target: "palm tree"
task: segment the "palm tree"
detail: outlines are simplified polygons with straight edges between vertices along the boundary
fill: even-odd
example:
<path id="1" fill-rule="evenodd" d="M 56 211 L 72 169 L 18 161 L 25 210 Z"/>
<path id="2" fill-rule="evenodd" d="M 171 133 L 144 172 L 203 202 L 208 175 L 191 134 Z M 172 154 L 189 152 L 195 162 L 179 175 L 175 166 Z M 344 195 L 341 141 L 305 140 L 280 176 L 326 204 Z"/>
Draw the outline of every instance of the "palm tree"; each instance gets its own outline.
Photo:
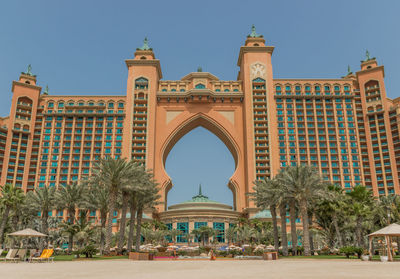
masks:
<path id="1" fill-rule="evenodd" d="M 237 227 L 235 226 L 232 226 L 228 227 L 225 231 L 225 235 L 227 239 L 228 243 L 228 247 L 231 243 L 233 243 L 237 233 Z"/>
<path id="2" fill-rule="evenodd" d="M 26 205 L 33 210 L 40 212 L 41 220 L 42 233 L 48 235 L 48 224 L 49 212 L 54 209 L 56 205 L 56 201 L 55 197 L 56 189 L 55 187 L 46 186 L 34 191 L 28 192 L 26 200 Z M 45 243 L 41 242 L 41 247 L 43 244 Z"/>
<path id="3" fill-rule="evenodd" d="M 218 232 L 212 228 L 207 226 L 201 226 L 200 228 L 192 230 L 192 234 L 196 236 L 199 239 L 201 239 L 202 246 L 204 247 L 205 245 L 206 239 L 210 239 L 213 236 L 217 234 L 218 234 Z"/>
<path id="4" fill-rule="evenodd" d="M 136 243 L 135 247 L 136 251 L 140 251 L 140 244 L 142 216 L 145 209 L 148 208 L 154 208 L 154 206 L 158 204 L 158 201 L 160 197 L 158 193 L 159 190 L 157 186 L 158 184 L 154 181 L 152 173 L 148 172 L 147 175 L 148 179 L 143 186 L 145 187 L 138 193 L 137 202 L 137 213 L 136 236 Z"/>
<path id="5" fill-rule="evenodd" d="M 254 238 L 256 233 L 255 229 L 251 228 L 251 227 L 247 225 L 239 228 L 238 227 L 237 235 L 238 241 L 243 244 L 248 243 L 250 243 L 253 238 Z"/>
<path id="6" fill-rule="evenodd" d="M 262 210 L 269 209 L 271 213 L 272 219 L 273 228 L 274 242 L 275 250 L 278 251 L 279 249 L 279 234 L 277 222 L 277 214 L 276 210 L 279 199 L 279 189 L 280 187 L 278 181 L 274 179 L 265 178 L 264 180 L 256 180 L 254 188 L 254 193 L 251 194 L 256 203 L 256 206 Z"/>
<path id="7" fill-rule="evenodd" d="M 118 247 L 117 251 L 121 255 L 125 240 L 126 217 L 129 204 L 129 199 L 132 193 L 140 187 L 140 182 L 144 179 L 142 178 L 146 175 L 146 171 L 144 166 L 134 161 L 134 165 L 133 172 L 134 170 L 133 178 L 130 183 L 125 185 L 121 187 L 122 193 L 122 204 L 121 213 L 120 226 L 119 233 L 120 231 L 118 242 Z"/>
<path id="8" fill-rule="evenodd" d="M 278 188 L 276 189 L 278 196 L 279 213 L 280 217 L 281 225 L 281 238 L 282 252 L 283 256 L 287 256 L 288 255 L 288 251 L 287 230 L 287 221 L 286 223 L 287 204 L 290 199 L 287 194 L 279 179 L 279 174 L 276 178 Z"/>
<path id="9" fill-rule="evenodd" d="M 125 186 L 130 184 L 135 175 L 135 169 L 136 165 L 133 161 L 129 161 L 129 162 L 124 159 L 118 158 L 119 159 L 114 159 L 110 157 L 102 158 L 98 161 L 100 162 L 95 163 L 92 172 L 91 180 L 90 184 L 104 184 L 108 188 L 109 194 L 109 208 L 107 226 L 106 230 L 105 249 L 104 253 L 109 254 L 110 252 L 112 236 L 112 227 L 118 192 L 121 188 Z"/>
<path id="10" fill-rule="evenodd" d="M 137 211 L 136 206 L 136 199 L 137 193 L 134 191 L 133 190 L 130 194 L 129 202 L 130 212 L 129 229 L 128 233 L 127 250 L 130 251 L 131 251 L 133 243 L 135 230 L 135 220 Z"/>
<path id="11" fill-rule="evenodd" d="M 365 186 L 357 185 L 353 187 L 352 191 L 347 193 L 347 194 L 351 199 L 350 211 L 356 219 L 356 229 L 355 227 L 356 233 L 357 245 L 360 247 L 364 247 L 365 245 L 362 235 L 363 229 L 362 225 L 365 218 L 369 216 L 372 210 L 372 206 L 374 201 L 372 194 Z"/>
<path id="12" fill-rule="evenodd" d="M 287 234 L 286 211 L 287 213 L 286 206 L 286 202 L 283 196 L 281 196 L 282 198 L 280 202 L 279 208 L 280 210 L 281 228 L 281 238 L 282 252 L 283 256 L 288 256 L 288 247 Z"/>
<path id="13" fill-rule="evenodd" d="M 288 199 L 289 209 L 290 222 L 292 245 L 292 255 L 297 255 L 297 243 L 298 241 L 296 229 L 297 209 L 297 205 L 296 201 L 293 197 L 289 197 Z"/>
<path id="14" fill-rule="evenodd" d="M 98 210 L 100 214 L 100 247 L 99 251 L 101 255 L 103 254 L 105 241 L 105 236 L 104 232 L 106 227 L 107 215 L 109 208 L 109 189 L 104 184 L 104 183 L 93 185 L 89 182 L 87 187 L 88 191 L 87 190 L 87 195 L 85 195 L 83 207 L 91 211 Z"/>
<path id="15" fill-rule="evenodd" d="M 4 236 L 4 232 L 7 224 L 10 212 L 13 208 L 17 208 L 21 206 L 24 200 L 25 196 L 22 190 L 18 188 L 11 184 L 7 184 L 3 186 L 0 186 L 0 204 L 2 204 L 4 209 L 3 210 L 3 214 L 2 219 L 0 225 L 0 248 L 3 243 Z"/>
<path id="16" fill-rule="evenodd" d="M 67 208 L 67 213 L 68 217 L 67 222 L 71 224 L 75 223 L 75 214 L 76 210 L 80 208 L 84 203 L 85 197 L 87 193 L 87 189 L 86 184 L 82 183 L 74 182 L 71 184 L 64 184 L 60 186 L 56 192 L 56 201 L 58 209 L 62 210 Z M 74 235 L 70 234 L 68 242 L 68 250 L 72 252 L 73 246 L 73 236 Z"/>
<path id="17" fill-rule="evenodd" d="M 378 207 L 377 208 L 377 213 L 379 214 L 379 218 L 381 225 L 389 225 L 393 222 L 398 221 L 400 218 L 400 212 L 399 207 L 400 203 L 400 199 L 399 195 L 391 194 L 387 196 L 380 196 L 377 202 Z"/>
<path id="18" fill-rule="evenodd" d="M 324 196 L 326 192 L 322 177 L 319 174 L 313 167 L 305 165 L 294 166 L 288 167 L 281 172 L 278 179 L 282 184 L 289 197 L 294 198 L 299 203 L 303 227 L 303 238 L 304 256 L 311 256 L 310 245 L 310 238 L 308 216 L 308 203 L 316 198 Z"/>
<path id="19" fill-rule="evenodd" d="M 174 229 L 170 229 L 172 230 L 168 230 L 166 235 L 170 237 L 173 243 L 175 244 L 176 240 L 176 238 L 177 236 L 182 234 L 180 230 Z M 193 234 L 194 229 L 192 232 Z"/>
<path id="20" fill-rule="evenodd" d="M 328 229 L 332 223 L 335 232 L 339 247 L 344 247 L 344 242 L 340 227 L 339 226 L 339 216 L 343 213 L 346 202 L 346 197 L 343 193 L 343 190 L 339 185 L 329 184 L 327 188 L 328 189 L 326 197 L 319 200 L 316 205 L 316 215 L 319 222 L 320 227 Z M 324 221 L 326 223 L 323 225 Z"/>

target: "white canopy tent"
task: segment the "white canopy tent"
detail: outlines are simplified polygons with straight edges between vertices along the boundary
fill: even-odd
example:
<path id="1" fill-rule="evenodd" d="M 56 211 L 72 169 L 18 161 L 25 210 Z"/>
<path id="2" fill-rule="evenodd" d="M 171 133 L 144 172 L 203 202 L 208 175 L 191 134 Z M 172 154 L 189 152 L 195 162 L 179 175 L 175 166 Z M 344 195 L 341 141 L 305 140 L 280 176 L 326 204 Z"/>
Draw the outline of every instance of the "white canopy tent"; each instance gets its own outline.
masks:
<path id="1" fill-rule="evenodd" d="M 393 261 L 392 247 L 392 237 L 400 237 L 400 225 L 394 223 L 377 231 L 368 235 L 369 239 L 369 253 L 372 258 L 372 243 L 373 237 L 384 237 L 385 239 L 385 243 L 387 247 L 388 255 L 388 259 L 389 261 Z"/>
<path id="2" fill-rule="evenodd" d="M 36 231 L 32 229 L 28 228 L 20 231 L 19 231 L 8 234 L 10 236 L 30 237 L 46 237 L 47 235 Z"/>

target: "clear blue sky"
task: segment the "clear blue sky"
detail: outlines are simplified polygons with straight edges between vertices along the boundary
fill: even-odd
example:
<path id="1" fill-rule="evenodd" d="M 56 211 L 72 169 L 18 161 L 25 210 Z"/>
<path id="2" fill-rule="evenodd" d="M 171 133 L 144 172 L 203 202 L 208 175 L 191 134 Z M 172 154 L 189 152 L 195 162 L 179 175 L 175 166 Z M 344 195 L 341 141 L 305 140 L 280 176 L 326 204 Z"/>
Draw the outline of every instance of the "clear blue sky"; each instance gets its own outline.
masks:
<path id="1" fill-rule="evenodd" d="M 400 32 L 400 1 L 317 1 L 207 1 L 71 1 L 0 1 L 0 92 L 2 100 L 0 104 L 0 116 L 8 115 L 11 96 L 11 84 L 30 63 L 41 87 L 49 84 L 50 94 L 125 94 L 127 73 L 124 59 L 131 58 L 136 47 L 142 46 L 143 37 L 148 36 L 157 58 L 161 60 L 164 79 L 179 79 L 199 66 L 222 79 L 232 80 L 236 79 L 238 69 L 236 65 L 239 49 L 250 30 L 251 24 L 256 24 L 257 32 L 264 35 L 268 44 L 276 47 L 273 56 L 274 78 L 335 78 L 346 74 L 348 64 L 357 71 L 367 49 L 385 68 L 387 93 L 392 98 L 400 96 Z M 167 169 L 176 184 L 169 196 L 170 204 L 189 199 L 197 188 L 198 183 L 202 182 L 206 193 L 213 199 L 231 204 L 233 197 L 225 185 L 233 171 L 233 160 L 216 137 L 201 129 L 197 129 L 182 139 L 171 152 L 167 162 Z M 193 172 L 177 171 L 185 169 L 193 165 Z M 210 174 L 205 178 L 195 168 Z"/>

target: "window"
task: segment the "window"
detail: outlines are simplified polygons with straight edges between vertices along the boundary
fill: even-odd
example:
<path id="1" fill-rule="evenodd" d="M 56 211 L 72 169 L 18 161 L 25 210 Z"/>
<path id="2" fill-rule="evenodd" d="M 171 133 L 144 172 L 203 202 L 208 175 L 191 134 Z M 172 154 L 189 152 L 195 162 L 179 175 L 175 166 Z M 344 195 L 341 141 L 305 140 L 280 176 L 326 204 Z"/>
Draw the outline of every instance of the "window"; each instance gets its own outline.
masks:
<path id="1" fill-rule="evenodd" d="M 213 224 L 213 229 L 217 231 L 218 231 L 218 233 L 215 238 L 216 238 L 217 241 L 220 242 L 224 243 L 225 241 L 225 223 L 215 222 Z"/>
<path id="2" fill-rule="evenodd" d="M 204 84 L 200 83 L 198 84 L 196 84 L 195 88 L 198 89 L 202 89 L 206 88 Z"/>
<path id="3" fill-rule="evenodd" d="M 177 223 L 177 230 L 181 232 L 182 234 L 177 236 L 177 242 L 180 243 L 186 242 L 186 238 L 185 238 L 184 234 L 188 233 L 188 222 L 180 222 L 182 223 Z"/>

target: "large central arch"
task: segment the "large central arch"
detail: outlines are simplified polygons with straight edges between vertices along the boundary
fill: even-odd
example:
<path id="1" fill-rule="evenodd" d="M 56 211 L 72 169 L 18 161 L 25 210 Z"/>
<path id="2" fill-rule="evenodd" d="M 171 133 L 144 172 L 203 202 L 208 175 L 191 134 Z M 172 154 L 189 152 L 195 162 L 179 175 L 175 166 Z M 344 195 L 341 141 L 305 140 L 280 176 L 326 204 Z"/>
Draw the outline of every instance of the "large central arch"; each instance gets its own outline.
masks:
<path id="1" fill-rule="evenodd" d="M 176 129 L 167 139 L 162 149 L 163 168 L 165 169 L 166 160 L 170 152 L 177 142 L 185 135 L 191 131 L 198 127 L 202 127 L 213 133 L 215 135 L 222 141 L 229 150 L 231 154 L 234 159 L 235 165 L 235 173 L 238 163 L 241 158 L 239 156 L 239 148 L 232 137 L 225 128 L 215 121 L 206 115 L 200 113 L 191 117 L 179 126 Z M 234 208 L 236 208 L 235 203 L 236 198 L 237 187 L 234 182 L 230 179 L 228 183 L 228 186 L 232 192 L 233 198 Z M 165 189 L 165 196 L 167 197 L 172 185 L 171 186 L 171 182 Z"/>
<path id="2" fill-rule="evenodd" d="M 242 103 L 213 104 L 205 103 L 163 103 L 161 102 L 157 104 L 155 127 L 155 138 L 154 171 L 155 177 L 160 186 L 160 192 L 163 204 L 158 208 L 160 212 L 166 210 L 168 192 L 174 186 L 165 169 L 165 163 L 169 153 L 176 143 L 185 135 L 192 130 L 200 126 L 208 130 L 217 136 L 227 147 L 233 156 L 235 164 L 235 170 L 227 185 L 233 193 L 233 204 L 234 210 L 241 211 L 248 206 L 246 195 L 248 188 L 246 181 L 245 155 L 243 146 L 245 141 L 244 137 L 242 113 Z"/>

